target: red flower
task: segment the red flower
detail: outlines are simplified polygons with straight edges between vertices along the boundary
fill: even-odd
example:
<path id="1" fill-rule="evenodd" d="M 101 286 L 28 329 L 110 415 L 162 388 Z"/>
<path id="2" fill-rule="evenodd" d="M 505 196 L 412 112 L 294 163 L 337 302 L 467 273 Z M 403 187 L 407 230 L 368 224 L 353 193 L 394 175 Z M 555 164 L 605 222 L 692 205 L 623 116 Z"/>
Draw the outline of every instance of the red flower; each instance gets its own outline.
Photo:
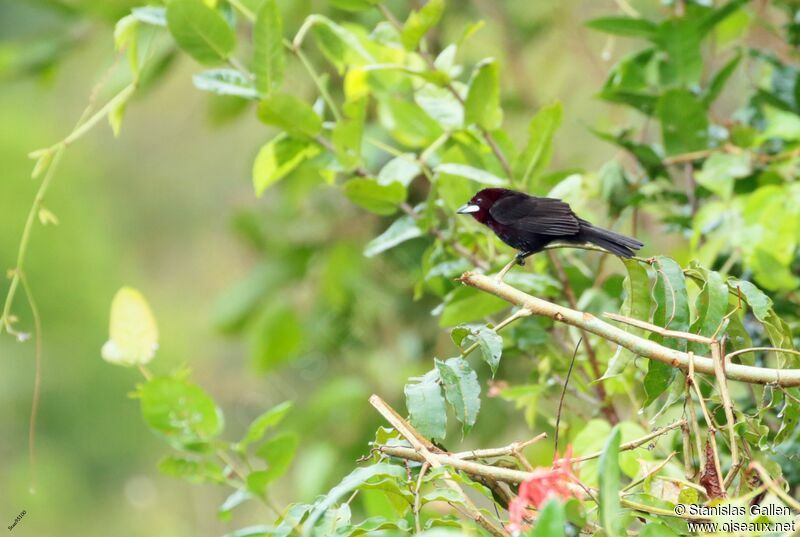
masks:
<path id="1" fill-rule="evenodd" d="M 536 468 L 530 478 L 520 484 L 518 496 L 509 503 L 509 522 L 508 529 L 513 532 L 523 532 L 528 527 L 525 521 L 530 507 L 535 507 L 538 511 L 550 498 L 555 498 L 565 501 L 571 498 L 583 498 L 582 489 L 576 485 L 578 479 L 571 466 L 572 448 L 568 445 L 564 457 L 555 461 L 552 468 Z"/>

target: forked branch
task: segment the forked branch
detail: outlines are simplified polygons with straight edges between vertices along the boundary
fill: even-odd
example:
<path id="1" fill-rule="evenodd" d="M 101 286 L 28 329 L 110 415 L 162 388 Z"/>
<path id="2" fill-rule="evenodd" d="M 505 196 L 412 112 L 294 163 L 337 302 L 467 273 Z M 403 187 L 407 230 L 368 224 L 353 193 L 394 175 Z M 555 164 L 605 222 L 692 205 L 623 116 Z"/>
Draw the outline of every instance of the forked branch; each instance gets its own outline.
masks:
<path id="1" fill-rule="evenodd" d="M 494 295 L 516 306 L 527 309 L 531 314 L 550 318 L 593 334 L 628 349 L 638 355 L 676 367 L 684 371 L 688 371 L 690 361 L 687 353 L 666 347 L 655 342 L 625 331 L 602 320 L 589 313 L 558 305 L 530 295 L 492 277 L 473 272 L 465 272 L 460 279 L 462 283 Z M 772 384 L 784 387 L 793 387 L 800 386 L 800 369 L 781 369 L 763 368 L 730 363 L 724 365 L 726 379 L 756 384 Z M 694 356 L 694 371 L 715 376 L 714 361 L 708 357 Z"/>

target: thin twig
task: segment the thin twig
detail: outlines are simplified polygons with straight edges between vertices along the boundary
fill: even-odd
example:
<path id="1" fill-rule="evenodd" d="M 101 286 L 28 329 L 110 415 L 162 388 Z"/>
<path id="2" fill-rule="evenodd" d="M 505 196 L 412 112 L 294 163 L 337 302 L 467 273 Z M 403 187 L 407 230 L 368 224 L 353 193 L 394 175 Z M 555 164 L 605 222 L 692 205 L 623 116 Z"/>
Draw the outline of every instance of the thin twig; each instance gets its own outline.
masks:
<path id="1" fill-rule="evenodd" d="M 4 329 L 10 334 L 16 334 L 11 325 L 11 309 L 24 267 L 28 248 L 36 217 L 52 182 L 54 176 L 66 148 L 84 135 L 107 116 L 109 112 L 128 100 L 138 86 L 135 81 L 126 86 L 121 90 L 96 112 L 84 120 L 82 119 L 68 135 L 60 141 L 44 150 L 51 152 L 53 156 L 46 173 L 38 189 L 26 219 L 19 245 L 16 262 L 0 320 L 0 330 Z"/>
<path id="2" fill-rule="evenodd" d="M 782 500 L 797 513 L 800 513 L 800 503 L 783 490 L 772 478 L 763 466 L 759 463 L 754 461 L 750 463 L 749 468 L 756 471 L 764 484 L 768 487 L 767 488 Z"/>
<path id="3" fill-rule="evenodd" d="M 42 360 L 43 339 L 41 318 L 36 301 L 35 301 L 30 287 L 24 274 L 20 274 L 20 279 L 29 304 L 34 322 L 35 356 L 35 364 L 34 383 L 30 415 L 28 440 L 29 444 L 29 460 L 31 476 L 31 490 L 35 490 L 36 486 L 36 468 L 35 449 L 36 427 L 41 390 Z"/>
<path id="4" fill-rule="evenodd" d="M 444 243 L 450 246 L 458 254 L 471 262 L 477 267 L 483 270 L 487 270 L 491 267 L 486 261 L 480 258 L 474 253 L 469 250 L 456 240 L 446 237 L 444 233 L 439 229 L 435 227 L 430 227 L 429 233 Z M 408 204 L 404 202 L 400 205 L 401 210 L 415 220 L 418 220 L 422 217 Z"/>
<path id="5" fill-rule="evenodd" d="M 547 433 L 544 432 L 528 440 L 521 442 L 515 442 L 503 447 L 474 450 L 456 453 L 452 454 L 452 457 L 465 460 L 484 458 L 493 458 L 511 455 L 516 451 L 520 451 L 541 440 L 547 438 Z"/>
<path id="6" fill-rule="evenodd" d="M 676 452 L 671 452 L 665 459 L 648 471 L 640 478 L 633 481 L 621 490 L 624 492 L 627 492 L 645 481 L 657 473 L 667 465 L 670 461 L 676 454 Z"/>
<path id="7" fill-rule="evenodd" d="M 713 340 L 704 336 L 687 332 L 672 330 L 660 327 L 648 322 L 632 318 L 619 314 L 608 312 L 604 312 L 603 316 L 612 320 L 628 325 L 653 332 L 666 337 L 677 338 L 704 344 L 712 345 Z"/>
<path id="8" fill-rule="evenodd" d="M 420 490 L 424 476 L 430 466 L 427 461 L 423 463 L 419 473 L 414 492 L 414 502 L 413 511 L 417 533 L 420 533 L 422 530 L 420 518 L 421 502 Z"/>
<path id="9" fill-rule="evenodd" d="M 454 455 L 438 453 L 431 453 L 427 456 L 414 448 L 397 446 L 380 445 L 376 449 L 381 453 L 400 458 L 424 463 L 429 462 L 433 468 L 446 465 L 471 475 L 491 478 L 500 481 L 513 484 L 520 483 L 532 477 L 532 472 L 491 465 L 458 458 Z"/>
<path id="10" fill-rule="evenodd" d="M 530 312 L 523 308 L 520 308 L 497 324 L 492 329 L 496 332 L 501 330 L 519 318 L 530 316 Z M 466 356 L 475 350 L 480 346 L 480 341 L 475 342 L 461 352 L 462 356 Z"/>
<path id="11" fill-rule="evenodd" d="M 687 374 L 687 382 L 694 390 L 696 394 L 705 420 L 707 425 L 708 433 L 707 440 L 711 447 L 714 469 L 719 480 L 723 480 L 718 448 L 716 440 L 716 426 L 711 417 L 706 405 L 699 385 L 694 378 L 695 362 L 694 354 L 690 350 L 689 355 L 689 370 Z M 705 473 L 706 458 L 703 450 L 699 453 L 701 461 L 701 473 Z M 725 490 L 720 481 L 721 492 L 725 496 Z"/>
<path id="12" fill-rule="evenodd" d="M 742 463 L 739 459 L 737 436 L 734 429 L 735 424 L 733 410 L 733 406 L 727 385 L 727 380 L 724 370 L 725 366 L 722 347 L 722 342 L 716 342 L 711 345 L 711 350 L 718 390 L 720 394 L 726 419 L 726 426 L 729 438 L 731 459 L 731 467 L 727 476 L 725 476 L 723 484 L 723 489 L 727 489 L 733 480 L 740 468 Z"/>
<path id="13" fill-rule="evenodd" d="M 703 462 L 703 452 L 701 435 L 699 425 L 692 395 L 692 385 L 687 374 L 686 379 L 686 405 L 688 409 L 689 415 L 688 425 L 695 439 L 695 446 L 698 463 L 698 472 L 693 472 L 692 475 L 687 475 L 687 479 L 696 476 L 699 471 L 700 473 Z"/>
<path id="14" fill-rule="evenodd" d="M 526 308 L 534 315 L 547 317 L 568 325 L 583 329 L 611 342 L 618 344 L 645 358 L 661 362 L 685 371 L 689 366 L 689 358 L 687 353 L 666 347 L 655 342 L 625 331 L 601 320 L 592 314 L 558 305 L 526 293 L 503 282 L 499 282 L 490 276 L 474 272 L 465 272 L 459 280 L 465 284 L 497 296 L 513 305 Z M 779 369 L 756 367 L 730 363 L 724 368 L 727 379 L 757 384 L 772 384 L 787 387 L 800 386 L 800 369 Z M 693 356 L 693 366 L 696 371 L 706 374 L 714 374 L 713 362 L 709 357 Z"/>
<path id="15" fill-rule="evenodd" d="M 548 254 L 557 276 L 562 285 L 562 291 L 565 297 L 572 308 L 577 309 L 577 299 L 573 289 L 560 261 L 551 250 Z M 595 382 L 593 386 L 598 398 L 604 404 L 601 408 L 607 419 L 613 424 L 619 423 L 619 418 L 611 402 L 608 398 L 604 385 L 600 382 Z M 587 355 L 595 379 L 600 379 L 602 375 L 596 353 L 585 331 L 581 330 L 581 337 L 584 341 Z"/>
<path id="16" fill-rule="evenodd" d="M 619 450 L 624 451 L 632 450 L 642 446 L 650 441 L 686 424 L 686 419 L 682 419 L 671 424 L 656 430 L 643 437 L 621 444 Z M 582 462 L 600 457 L 603 451 L 599 451 L 594 453 L 570 459 L 571 463 Z"/>
<path id="17" fill-rule="evenodd" d="M 436 448 L 384 401 L 378 395 L 372 395 L 369 400 L 370 404 L 403 436 L 413 445 L 413 451 L 417 454 L 433 468 L 437 468 L 447 464 L 440 460 L 441 455 L 435 456 L 432 450 Z M 450 504 L 465 516 L 474 521 L 496 537 L 509 537 L 508 532 L 497 526 L 483 515 L 469 498 L 458 483 L 453 480 L 449 473 L 445 472 L 445 484 L 464 498 L 464 505 Z M 457 459 L 452 459 L 462 464 L 476 464 Z"/>
<path id="18" fill-rule="evenodd" d="M 773 347 L 751 347 L 749 348 L 741 349 L 726 354 L 725 357 L 726 364 L 732 358 L 739 355 L 754 352 L 774 352 L 787 353 L 791 354 L 800 355 L 800 351 L 793 349 L 788 349 Z"/>
<path id="19" fill-rule="evenodd" d="M 558 456 L 558 448 L 561 416 L 564 400 L 568 385 L 575 362 L 578 350 L 583 339 L 582 336 L 576 344 L 570 363 L 566 377 L 561 391 L 555 424 L 554 443 L 554 458 Z"/>

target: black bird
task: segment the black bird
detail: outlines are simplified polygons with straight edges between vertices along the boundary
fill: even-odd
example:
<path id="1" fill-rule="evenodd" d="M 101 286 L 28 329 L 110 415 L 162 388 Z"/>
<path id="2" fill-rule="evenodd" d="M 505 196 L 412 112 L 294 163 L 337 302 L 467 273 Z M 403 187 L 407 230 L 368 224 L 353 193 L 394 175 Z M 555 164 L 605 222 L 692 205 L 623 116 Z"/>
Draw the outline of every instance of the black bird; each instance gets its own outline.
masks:
<path id="1" fill-rule="evenodd" d="M 531 196 L 524 193 L 502 188 L 489 188 L 480 191 L 466 204 L 456 211 L 460 214 L 470 214 L 479 222 L 489 227 L 503 242 L 519 251 L 515 258 L 516 262 L 522 265 L 526 257 L 541 251 L 551 242 L 562 242 L 580 244 L 591 243 L 621 257 L 630 258 L 644 245 L 640 241 L 593 225 L 587 221 L 576 216 L 568 204 L 558 199 Z"/>

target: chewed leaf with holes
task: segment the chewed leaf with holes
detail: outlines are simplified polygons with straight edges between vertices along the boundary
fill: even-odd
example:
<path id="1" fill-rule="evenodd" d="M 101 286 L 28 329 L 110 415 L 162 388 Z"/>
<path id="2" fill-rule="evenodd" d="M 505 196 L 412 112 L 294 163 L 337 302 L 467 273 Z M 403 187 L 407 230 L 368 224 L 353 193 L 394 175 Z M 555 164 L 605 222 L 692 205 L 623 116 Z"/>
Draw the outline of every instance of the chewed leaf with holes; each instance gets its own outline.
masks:
<path id="1" fill-rule="evenodd" d="M 103 358 L 110 363 L 128 366 L 143 365 L 152 360 L 158 347 L 158 331 L 155 319 L 147 302 L 143 296 L 138 290 L 128 287 L 124 287 L 117 292 L 112 302 L 109 333 L 111 338 L 103 345 L 101 353 Z"/>

